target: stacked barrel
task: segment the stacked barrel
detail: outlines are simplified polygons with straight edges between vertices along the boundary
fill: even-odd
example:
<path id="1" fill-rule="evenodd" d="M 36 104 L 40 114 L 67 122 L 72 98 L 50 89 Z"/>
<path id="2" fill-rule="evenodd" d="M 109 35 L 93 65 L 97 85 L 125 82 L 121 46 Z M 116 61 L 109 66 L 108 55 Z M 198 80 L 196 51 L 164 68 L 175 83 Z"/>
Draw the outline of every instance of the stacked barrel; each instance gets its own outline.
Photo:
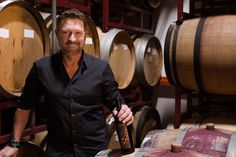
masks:
<path id="1" fill-rule="evenodd" d="M 21 90 L 23 86 L 25 78 L 29 71 L 34 61 L 48 54 L 49 54 L 49 39 L 46 27 L 42 18 L 38 12 L 30 5 L 24 2 L 20 1 L 5 1 L 0 4 L 0 46 L 0 77 L 0 94 L 1 96 L 9 98 L 20 95 Z"/>
<path id="2" fill-rule="evenodd" d="M 183 150 L 189 150 L 203 154 L 200 156 L 210 156 L 219 157 L 223 156 L 230 157 L 234 157 L 236 154 L 234 146 L 235 142 L 235 131 L 231 131 L 223 129 L 215 128 L 215 126 L 213 123 L 210 123 L 206 124 L 205 128 L 192 128 L 172 129 L 160 130 L 156 130 L 149 132 L 147 136 L 145 138 L 141 146 L 142 147 L 163 148 L 168 149 L 166 148 L 170 148 L 172 143 L 177 143 L 181 145 L 182 145 Z"/>
<path id="3" fill-rule="evenodd" d="M 172 24 L 169 28 L 166 36 L 165 47 L 165 68 L 168 79 L 170 83 L 187 89 L 206 92 L 206 93 L 224 95 L 236 95 L 236 84 L 235 80 L 236 76 L 235 70 L 236 64 L 235 60 L 236 56 L 235 50 L 236 32 L 234 28 L 236 24 L 236 15 L 221 15 L 219 16 L 212 16 L 192 19 L 184 21 L 181 25 Z"/>

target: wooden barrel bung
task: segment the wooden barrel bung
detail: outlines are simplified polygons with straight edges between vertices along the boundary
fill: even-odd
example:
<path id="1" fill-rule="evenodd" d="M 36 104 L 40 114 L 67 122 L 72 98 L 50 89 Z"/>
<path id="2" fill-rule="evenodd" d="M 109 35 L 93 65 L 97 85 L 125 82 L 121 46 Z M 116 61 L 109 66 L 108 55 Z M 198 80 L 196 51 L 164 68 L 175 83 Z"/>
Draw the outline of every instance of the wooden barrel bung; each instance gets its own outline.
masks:
<path id="1" fill-rule="evenodd" d="M 206 125 L 206 129 L 209 130 L 214 130 L 215 128 L 213 127 L 215 127 L 214 123 L 207 123 Z"/>
<path id="2" fill-rule="evenodd" d="M 171 146 L 171 152 L 176 153 L 178 153 L 182 151 L 182 145 L 177 143 L 172 143 Z"/>

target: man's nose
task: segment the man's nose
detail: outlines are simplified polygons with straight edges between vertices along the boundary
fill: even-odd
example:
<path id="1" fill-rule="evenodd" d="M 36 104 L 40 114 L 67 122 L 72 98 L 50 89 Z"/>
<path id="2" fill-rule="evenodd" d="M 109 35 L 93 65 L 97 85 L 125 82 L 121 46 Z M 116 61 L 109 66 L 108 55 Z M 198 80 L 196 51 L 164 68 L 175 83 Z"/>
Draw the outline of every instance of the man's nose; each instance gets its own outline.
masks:
<path id="1" fill-rule="evenodd" d="M 69 37 L 69 40 L 72 41 L 76 41 L 76 38 L 74 34 L 72 32 Z"/>

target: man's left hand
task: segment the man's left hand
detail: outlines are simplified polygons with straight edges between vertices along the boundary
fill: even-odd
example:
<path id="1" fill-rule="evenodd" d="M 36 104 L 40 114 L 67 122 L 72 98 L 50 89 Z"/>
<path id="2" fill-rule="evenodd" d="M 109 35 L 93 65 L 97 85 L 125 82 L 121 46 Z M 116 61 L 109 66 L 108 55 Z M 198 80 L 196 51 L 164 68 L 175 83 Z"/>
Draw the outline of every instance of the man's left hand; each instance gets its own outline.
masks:
<path id="1" fill-rule="evenodd" d="M 122 104 L 121 107 L 120 112 L 119 110 L 118 117 L 119 121 L 120 121 L 125 124 L 128 125 L 132 124 L 132 123 L 134 119 L 133 114 L 131 110 L 126 104 Z M 113 114 L 116 116 L 117 114 L 117 110 L 115 110 L 117 109 L 113 110 Z"/>

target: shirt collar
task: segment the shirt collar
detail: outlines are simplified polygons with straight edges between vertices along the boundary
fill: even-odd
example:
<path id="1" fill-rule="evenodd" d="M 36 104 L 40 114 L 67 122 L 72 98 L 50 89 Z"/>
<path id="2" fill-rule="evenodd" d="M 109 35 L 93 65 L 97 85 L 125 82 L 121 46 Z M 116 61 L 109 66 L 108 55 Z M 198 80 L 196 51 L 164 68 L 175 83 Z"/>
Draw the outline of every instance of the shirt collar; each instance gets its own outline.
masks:
<path id="1" fill-rule="evenodd" d="M 87 69 L 88 65 L 88 60 L 86 56 L 86 54 L 83 50 L 82 53 L 82 55 L 80 61 L 77 63 L 81 66 L 79 66 L 81 70 L 81 74 L 82 73 Z M 55 55 L 59 56 L 54 58 L 56 58 L 56 62 L 61 66 L 65 66 L 63 64 L 63 56 L 61 52 L 61 51 L 56 54 Z"/>
<path id="2" fill-rule="evenodd" d="M 61 74 L 63 79 L 65 79 L 66 82 L 70 81 L 70 80 L 67 74 L 63 64 L 63 54 L 60 52 L 53 54 L 51 60 L 52 58 L 52 64 L 55 70 L 59 72 L 58 74 Z M 76 73 L 74 78 L 72 79 L 75 80 L 80 77 L 80 76 L 84 74 L 84 73 L 87 69 L 89 64 L 87 57 L 87 54 L 82 51 L 82 54 L 81 59 L 78 64 L 80 65 L 78 71 Z"/>

